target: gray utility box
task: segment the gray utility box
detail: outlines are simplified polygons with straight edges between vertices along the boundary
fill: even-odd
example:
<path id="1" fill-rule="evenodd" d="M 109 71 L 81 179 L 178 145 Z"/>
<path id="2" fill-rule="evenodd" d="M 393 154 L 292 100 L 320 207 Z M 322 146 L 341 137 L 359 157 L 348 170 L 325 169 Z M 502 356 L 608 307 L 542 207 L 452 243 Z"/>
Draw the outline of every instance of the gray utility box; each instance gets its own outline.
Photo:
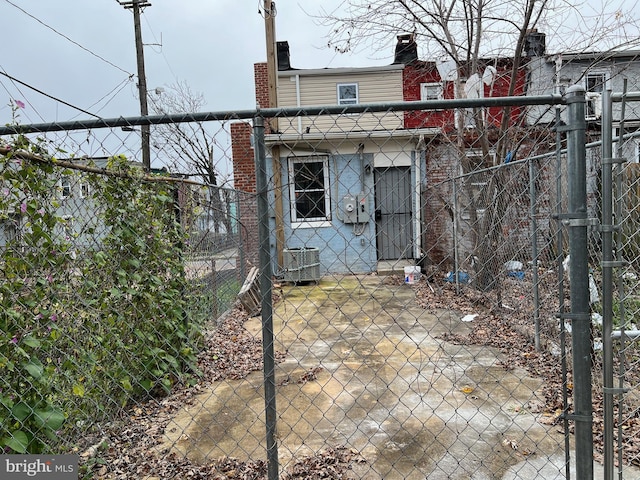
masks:
<path id="1" fill-rule="evenodd" d="M 284 280 L 288 282 L 307 282 L 320 280 L 320 271 L 319 248 L 292 248 L 283 250 L 283 256 Z"/>

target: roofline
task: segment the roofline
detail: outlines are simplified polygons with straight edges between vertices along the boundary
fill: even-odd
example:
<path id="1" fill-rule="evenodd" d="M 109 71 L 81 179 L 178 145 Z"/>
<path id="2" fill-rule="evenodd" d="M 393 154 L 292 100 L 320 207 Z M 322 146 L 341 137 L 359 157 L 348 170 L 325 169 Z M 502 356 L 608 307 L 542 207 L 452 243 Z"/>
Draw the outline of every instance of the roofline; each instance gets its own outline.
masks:
<path id="1" fill-rule="evenodd" d="M 636 57 L 640 57 L 640 50 L 623 50 L 617 51 L 613 50 L 611 51 L 578 52 L 571 53 L 561 52 L 550 54 L 546 54 L 547 61 L 554 61 L 558 56 L 562 56 L 564 58 L 576 60 L 596 60 L 603 61 L 607 59 L 613 58 Z"/>
<path id="2" fill-rule="evenodd" d="M 390 64 L 392 65 L 364 67 L 343 67 L 333 68 L 311 69 L 295 69 L 278 71 L 278 77 L 283 77 L 313 75 L 333 75 L 356 74 L 364 74 L 391 71 L 400 71 L 405 68 L 405 64 Z"/>

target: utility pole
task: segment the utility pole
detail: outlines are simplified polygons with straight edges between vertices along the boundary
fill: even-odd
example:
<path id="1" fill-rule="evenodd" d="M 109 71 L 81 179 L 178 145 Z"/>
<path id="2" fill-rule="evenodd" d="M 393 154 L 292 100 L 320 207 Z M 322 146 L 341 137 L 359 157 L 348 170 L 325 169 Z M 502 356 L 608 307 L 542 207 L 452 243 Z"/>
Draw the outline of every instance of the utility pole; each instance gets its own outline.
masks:
<path id="1" fill-rule="evenodd" d="M 275 27 L 276 5 L 272 0 L 264 0 L 264 12 L 266 44 L 269 99 L 269 108 L 277 108 L 277 54 L 275 34 Z M 275 203 L 274 207 L 277 261 L 279 266 L 283 266 L 284 232 L 281 172 L 280 151 L 280 145 L 272 145 L 271 150 L 272 160 L 274 175 L 274 196 Z M 269 122 L 271 133 L 278 132 L 278 118 L 272 118 Z"/>
<path id="2" fill-rule="evenodd" d="M 141 116 L 148 116 L 147 91 L 144 58 L 143 44 L 140 23 L 140 9 L 152 5 L 146 0 L 134 0 L 124 1 L 118 0 L 118 3 L 126 9 L 131 9 L 133 13 L 137 63 L 138 79 L 138 84 Z M 145 172 L 149 172 L 151 167 L 150 152 L 150 125 L 141 125 L 142 156 L 142 161 Z"/>

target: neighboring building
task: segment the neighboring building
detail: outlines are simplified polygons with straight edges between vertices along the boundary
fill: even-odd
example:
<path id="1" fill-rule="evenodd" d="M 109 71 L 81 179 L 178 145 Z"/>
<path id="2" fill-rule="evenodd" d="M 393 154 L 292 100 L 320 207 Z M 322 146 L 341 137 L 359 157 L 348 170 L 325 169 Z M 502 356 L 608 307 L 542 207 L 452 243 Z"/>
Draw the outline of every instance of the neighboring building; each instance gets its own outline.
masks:
<path id="1" fill-rule="evenodd" d="M 89 180 L 89 175 L 79 171 L 58 169 L 51 175 L 56 175 L 56 185 L 49 198 L 52 205 L 57 205 L 56 214 L 59 220 L 56 226 L 58 234 L 77 248 L 91 248 L 95 246 L 96 238 L 103 236 L 96 214 L 96 208 L 92 195 L 92 189 Z M 0 246 L 5 246 L 8 242 L 19 241 L 26 223 L 23 212 L 16 212 L 14 206 L 8 211 L 0 212 Z M 17 204 L 24 195 L 20 192 L 13 192 L 6 186 L 7 194 L 12 196 L 12 203 Z M 102 167 L 106 165 L 106 158 L 96 158 L 91 161 L 95 166 Z M 89 161 L 85 159 L 66 159 L 75 163 L 86 165 Z"/>
<path id="2" fill-rule="evenodd" d="M 321 273 L 365 273 L 378 271 L 380 262 L 392 261 L 400 265 L 415 262 L 453 266 L 454 242 L 465 260 L 473 259 L 481 235 L 480 220 L 492 197 L 485 192 L 492 174 L 471 174 L 476 168 L 507 163 L 514 160 L 556 151 L 555 106 L 525 107 L 490 107 L 482 109 L 479 117 L 460 109 L 295 117 L 278 120 L 277 131 L 266 128 L 267 151 L 279 151 L 278 161 L 267 161 L 267 169 L 277 168 L 278 182 L 272 180 L 270 199 L 273 258 L 277 257 L 276 245 L 285 250 L 319 249 Z M 291 66 L 288 42 L 278 42 L 277 107 L 298 107 L 388 103 L 404 101 L 494 97 L 562 93 L 569 85 L 582 84 L 587 92 L 587 132 L 589 141 L 600 138 L 601 92 L 607 84 L 617 93 L 623 90 L 623 78 L 635 79 L 640 68 L 636 52 L 548 55 L 545 51 L 546 36 L 534 30 L 527 33 L 521 65 L 515 70 L 513 58 L 480 58 L 474 73 L 464 65 L 419 60 L 413 35 L 399 35 L 392 65 L 364 68 L 295 69 Z M 505 212 L 500 233 L 505 244 L 514 246 L 514 250 L 498 253 L 508 261 L 511 255 L 521 255 L 530 239 L 528 170 L 509 169 L 500 180 L 510 182 L 509 188 L 520 192 L 520 200 Z M 236 187 L 255 192 L 255 170 L 250 125 L 241 123 L 231 126 Z M 550 219 L 559 203 L 555 196 L 555 179 L 559 174 L 553 161 L 537 164 L 538 212 L 538 233 L 547 245 L 552 227 Z M 269 106 L 266 62 L 254 66 L 257 105 Z M 599 181 L 599 148 L 590 150 L 589 195 L 597 196 Z M 498 132 L 503 123 L 509 126 L 509 137 L 518 150 L 497 158 Z M 636 162 L 640 156 L 640 138 L 625 143 L 624 154 Z M 624 132 L 640 131 L 640 118 L 627 115 Z M 620 105 L 615 105 L 615 136 L 620 133 Z M 275 219 L 280 206 L 282 214 L 281 242 Z M 464 174 L 469 175 L 459 183 L 457 194 L 450 180 Z M 479 132 L 484 132 L 485 149 L 483 154 Z M 556 109 L 564 119 L 566 107 Z M 483 131 L 475 121 L 483 121 Z"/>
<path id="3" fill-rule="evenodd" d="M 97 174 L 81 169 L 70 169 L 56 168 L 52 174 L 55 181 L 55 189 L 49 193 L 48 202 L 55 207 L 55 214 L 58 218 L 55 231 L 66 242 L 72 245 L 72 251 L 76 252 L 97 248 L 101 239 L 105 234 L 105 227 L 100 218 L 99 211 L 100 207 L 96 202 L 90 178 Z M 11 207 L 9 211 L 0 211 L 0 247 L 4 247 L 9 242 L 16 241 L 19 245 L 22 233 L 28 226 L 27 220 L 22 212 L 16 211 L 16 207 Z M 107 167 L 108 157 L 95 157 L 90 159 L 83 157 L 77 158 L 57 159 L 64 162 L 74 163 L 80 167 L 92 167 L 103 169 Z M 26 197 L 25 193 L 12 191 L 8 186 L 2 186 L 11 196 L 11 203 L 18 205 L 22 197 Z M 130 165 L 142 167 L 140 163 L 131 161 Z"/>
<path id="4" fill-rule="evenodd" d="M 413 112 L 405 113 L 386 112 L 279 119 L 277 132 L 266 131 L 267 150 L 276 147 L 279 152 L 281 194 L 285 251 L 312 247 L 320 251 L 320 269 L 322 273 L 367 273 L 376 271 L 380 261 L 391 261 L 406 265 L 421 260 L 434 237 L 423 236 L 424 215 L 431 212 L 424 208 L 424 188 L 430 176 L 457 174 L 449 162 L 433 161 L 433 152 L 427 152 L 425 146 L 439 143 L 432 140 L 454 130 L 460 120 L 473 129 L 470 112 Z M 446 65 L 419 61 L 413 35 L 400 35 L 393 64 L 379 67 L 299 70 L 291 67 L 288 42 L 278 42 L 278 107 L 298 107 L 395 102 L 471 96 L 505 96 L 511 76 L 511 61 L 507 59 L 484 60 L 481 65 L 483 74 L 471 76 L 466 82 L 454 82 L 457 71 L 446 70 Z M 234 180 L 238 188 L 255 184 L 253 151 L 247 147 L 251 131 L 247 124 L 236 124 L 232 129 L 232 144 L 234 148 Z M 267 63 L 254 65 L 257 104 L 268 106 Z M 498 126 L 502 119 L 502 108 L 488 108 L 483 117 L 485 123 Z M 526 75 L 521 68 L 514 95 L 523 94 Z M 522 109 L 511 109 L 511 122 L 524 122 Z M 271 231 L 276 232 L 275 213 L 271 217 Z M 278 196 L 271 193 L 270 204 L 275 206 Z M 441 159 L 452 155 L 439 153 Z M 268 168 L 273 168 L 274 162 L 268 161 Z M 277 241 L 274 236 L 274 259 Z M 457 93 L 455 84 L 461 85 Z"/>
<path id="5" fill-rule="evenodd" d="M 591 217 L 599 218 L 600 213 L 595 206 L 599 204 L 602 148 L 596 141 L 601 140 L 602 117 L 602 95 L 605 89 L 618 94 L 624 92 L 626 84 L 627 91 L 639 91 L 640 87 L 636 80 L 640 77 L 640 50 L 635 50 L 571 53 L 547 53 L 545 47 L 545 37 L 543 33 L 535 32 L 535 47 L 530 53 L 530 72 L 529 91 L 531 95 L 564 94 L 569 87 L 579 85 L 585 89 L 587 101 L 585 115 L 587 130 L 587 141 L 591 146 L 587 150 L 587 190 Z M 616 138 L 623 134 L 627 137 L 622 143 L 622 156 L 628 160 L 624 168 L 624 177 L 629 189 L 636 190 L 640 177 L 640 110 L 638 102 L 626 103 L 622 119 L 622 103 L 617 102 L 612 105 L 612 121 L 613 125 L 612 138 Z M 552 125 L 559 114 L 561 121 L 566 121 L 566 108 L 551 109 L 542 107 L 529 107 L 527 114 L 528 123 L 534 123 Z M 614 145 L 613 155 L 618 156 L 617 141 Z"/>
<path id="6" fill-rule="evenodd" d="M 483 98 L 525 95 L 528 68 L 522 66 L 515 71 L 516 80 L 512 94 L 508 91 L 513 73 L 513 58 L 490 58 L 478 60 L 477 71 L 471 74 L 468 67 L 457 68 L 453 62 L 439 62 L 418 60 L 417 47 L 412 35 L 400 35 L 396 49 L 396 62 L 403 62 L 403 101 L 420 101 L 462 98 Z M 463 118 L 457 118 L 454 111 L 414 111 L 405 113 L 404 128 L 438 127 L 444 132 L 452 132 L 460 120 L 466 127 L 473 127 L 474 121 L 468 111 Z M 492 127 L 499 127 L 502 121 L 504 109 L 500 107 L 488 107 L 483 113 L 483 121 Z M 510 108 L 510 125 L 524 124 L 523 107 Z"/>
<path id="7" fill-rule="evenodd" d="M 586 117 L 588 130 L 591 135 L 599 136 L 602 112 L 602 93 L 607 88 L 614 92 L 620 93 L 624 91 L 626 81 L 628 91 L 638 91 L 640 87 L 636 82 L 640 74 L 640 50 L 627 50 L 599 52 L 565 53 L 547 53 L 545 49 L 544 33 L 536 33 L 539 39 L 537 48 L 531 52 L 529 69 L 531 73 L 528 90 L 530 95 L 545 95 L 555 93 L 563 94 L 572 85 L 580 85 L 585 88 L 587 98 Z M 553 123 L 555 119 L 555 111 L 542 107 L 529 107 L 527 115 L 528 123 Z M 626 107 L 625 131 L 636 131 L 640 126 L 640 111 L 636 105 Z M 617 137 L 621 113 L 621 103 L 614 103 L 612 114 L 615 131 L 612 133 Z M 563 109 L 562 119 L 566 118 Z"/>

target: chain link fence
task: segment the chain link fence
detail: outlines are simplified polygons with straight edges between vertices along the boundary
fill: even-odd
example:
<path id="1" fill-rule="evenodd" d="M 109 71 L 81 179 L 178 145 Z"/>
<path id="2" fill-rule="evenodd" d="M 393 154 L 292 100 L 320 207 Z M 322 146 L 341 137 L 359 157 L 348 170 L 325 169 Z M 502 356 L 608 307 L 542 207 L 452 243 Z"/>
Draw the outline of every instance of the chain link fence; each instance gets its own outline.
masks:
<path id="1" fill-rule="evenodd" d="M 567 134 L 555 124 L 516 124 L 503 131 L 470 126 L 445 135 L 435 129 L 402 129 L 404 118 L 428 107 L 456 118 L 498 118 L 502 107 L 484 105 L 480 98 L 474 102 L 281 110 L 160 117 L 151 122 L 152 170 L 146 173 L 139 163 L 139 119 L 51 126 L 49 133 L 2 136 L 2 295 L 2 368 L 0 436 L 5 453 L 78 453 L 82 478 L 565 478 L 575 474 L 574 387 L 569 293 L 567 213 L 570 209 Z M 204 171 L 188 161 L 189 155 L 171 156 L 166 141 L 154 143 L 154 128 L 198 123 L 209 139 Z M 588 216 L 599 216 L 601 156 L 596 148 L 587 150 Z M 591 279 L 600 288 L 600 232 L 589 226 Z M 596 457 L 603 449 L 598 374 L 594 373 L 594 422 Z M 631 469 L 637 462 L 628 430 L 622 427 L 621 464 Z M 618 342 L 626 374 L 633 371 L 635 342 Z M 518 99 L 553 108 L 560 98 Z M 636 417 L 633 403 L 624 407 L 626 426 Z M 595 343 L 592 358 L 596 373 L 603 358 Z M 632 252 L 634 228 L 625 236 L 625 252 Z M 592 298 L 592 315 L 598 314 L 599 299 Z M 631 261 L 624 281 L 633 282 Z M 631 312 L 631 295 L 623 305 Z"/>

